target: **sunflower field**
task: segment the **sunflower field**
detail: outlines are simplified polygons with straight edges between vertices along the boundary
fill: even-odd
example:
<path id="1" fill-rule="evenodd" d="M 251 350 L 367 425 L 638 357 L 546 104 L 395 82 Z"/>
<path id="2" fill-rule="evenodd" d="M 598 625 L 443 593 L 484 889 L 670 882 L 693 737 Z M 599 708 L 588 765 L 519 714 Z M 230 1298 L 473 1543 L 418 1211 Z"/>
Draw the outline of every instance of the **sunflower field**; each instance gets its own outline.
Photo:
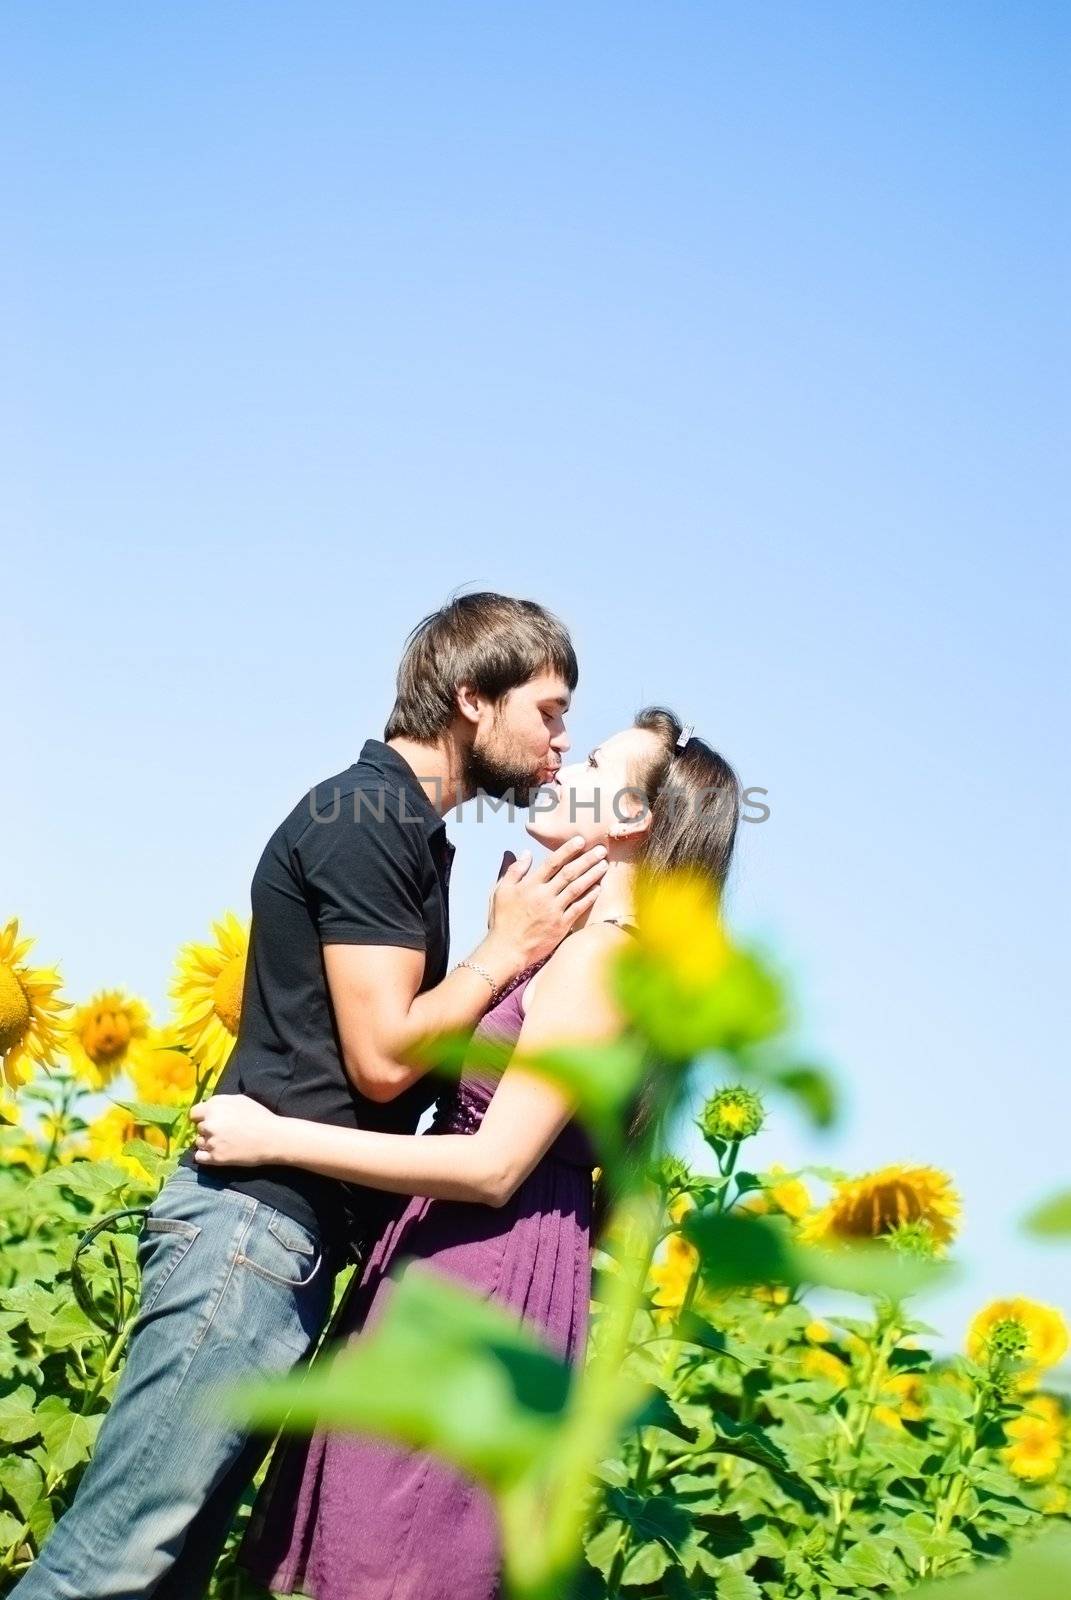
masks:
<path id="1" fill-rule="evenodd" d="M 828 1075 L 793 1053 L 783 984 L 763 957 L 732 944 L 704 888 L 685 879 L 641 896 L 638 941 L 621 955 L 616 978 L 629 1028 L 611 1047 L 558 1053 L 531 1064 L 568 1086 L 600 1152 L 599 1194 L 606 1220 L 598 1237 L 589 1362 L 578 1377 L 496 1308 L 429 1276 L 407 1275 L 377 1330 L 329 1366 L 234 1395 L 235 1412 L 261 1428 L 368 1427 L 442 1454 L 485 1483 L 499 1506 L 511 1600 L 684 1600 L 816 1600 L 907 1592 L 951 1600 L 1046 1599 L 1071 1592 L 1071 1447 L 1058 1372 L 1069 1345 L 1062 1311 L 1013 1296 L 978 1308 L 962 1353 L 940 1356 L 914 1304 L 954 1250 L 961 1205 L 949 1174 L 903 1164 L 864 1174 L 754 1168 L 747 1156 L 774 1100 L 787 1097 L 820 1126 L 836 1115 Z M 4 1251 L 0 1293 L 0 1593 L 30 1564 L 74 1492 L 118 1380 L 137 1309 L 139 1220 L 193 1134 L 189 1108 L 211 1091 L 238 1031 L 248 929 L 230 913 L 176 958 L 170 1019 L 156 1027 L 145 1003 L 117 988 L 69 1004 L 55 969 L 34 967 L 15 920 L 0 932 L 0 1056 L 3 1062 L 0 1189 Z M 482 1436 L 437 1402 L 435 1354 L 444 1344 Z M 260 1594 L 232 1561 L 248 1502 L 210 1591 L 219 1600 Z M 706 1161 L 689 1166 L 671 1151 L 685 1105 L 694 1105 Z M 1053 1236 L 1071 1234 L 1067 1196 L 1040 1207 L 1033 1226 Z M 645 1133 L 628 1131 L 638 1085 L 657 1083 Z M 438 1043 L 437 1065 L 458 1064 L 466 1041 Z"/>

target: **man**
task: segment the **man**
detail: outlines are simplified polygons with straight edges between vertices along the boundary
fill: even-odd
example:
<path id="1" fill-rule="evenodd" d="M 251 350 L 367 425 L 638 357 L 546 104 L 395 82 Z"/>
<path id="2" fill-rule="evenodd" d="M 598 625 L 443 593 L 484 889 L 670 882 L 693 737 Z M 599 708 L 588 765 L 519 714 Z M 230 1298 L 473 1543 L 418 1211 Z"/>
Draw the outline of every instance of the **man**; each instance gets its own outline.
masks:
<path id="1" fill-rule="evenodd" d="M 494 891 L 488 936 L 448 977 L 448 879 L 454 850 L 445 837 L 444 813 L 481 790 L 526 807 L 539 783 L 550 781 L 568 745 L 564 720 L 578 676 L 573 648 L 563 626 L 536 604 L 484 592 L 456 599 L 420 624 L 406 645 L 384 742 L 367 740 L 357 763 L 313 789 L 275 831 L 251 883 L 253 920 L 239 1035 L 218 1090 L 247 1093 L 282 1114 L 412 1133 L 435 1088 L 406 1058 L 417 1039 L 474 1027 L 498 988 L 554 949 L 594 900 L 606 861 L 574 840 L 537 869 L 512 861 Z M 227 1424 L 207 1427 L 196 1411 L 201 1392 L 223 1382 L 287 1372 L 313 1348 L 330 1309 L 333 1278 L 355 1233 L 378 1222 L 382 1198 L 291 1169 L 235 1169 L 211 1175 L 187 1157 L 149 1211 L 139 1246 L 143 1294 L 121 1381 L 76 1499 L 15 1591 L 20 1600 L 133 1600 L 202 1595 L 242 1494 L 254 1476 L 268 1442 Z"/>

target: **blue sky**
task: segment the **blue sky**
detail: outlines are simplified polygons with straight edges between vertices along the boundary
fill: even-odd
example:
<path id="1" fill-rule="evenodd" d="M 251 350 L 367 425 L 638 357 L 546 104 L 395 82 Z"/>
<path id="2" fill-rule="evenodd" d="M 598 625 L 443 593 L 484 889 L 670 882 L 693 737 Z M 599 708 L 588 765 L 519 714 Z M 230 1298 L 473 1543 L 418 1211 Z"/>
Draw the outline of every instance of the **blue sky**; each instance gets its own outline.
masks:
<path id="1" fill-rule="evenodd" d="M 539 597 L 569 621 L 583 660 L 571 731 L 585 749 L 650 700 L 669 701 L 768 795 L 769 821 L 744 828 L 732 902 L 734 924 L 767 943 L 794 978 L 801 1043 L 835 1067 L 846 1102 L 836 1134 L 819 1140 L 780 1105 L 756 1155 L 762 1163 L 930 1161 L 952 1170 L 966 1200 L 965 1281 L 925 1309 L 956 1340 L 973 1305 L 1000 1292 L 1067 1300 L 1067 1256 L 1022 1240 L 1015 1219 L 1068 1176 L 1066 755 L 1061 443 L 1067 424 L 1067 115 L 1057 96 L 1068 62 L 1068 14 L 1056 5 L 820 3 L 135 6 L 8 5 L 0 115 L 10 168 L 0 280 L 7 305 L 2 620 L 7 669 L 0 895 L 79 999 L 105 984 L 127 984 L 163 1011 L 173 951 L 229 905 L 242 912 L 262 842 L 311 782 L 349 763 L 389 710 L 393 669 L 408 627 L 462 584 Z M 516 834 L 501 820 L 455 825 L 455 954 L 475 942 L 497 859 Z"/>

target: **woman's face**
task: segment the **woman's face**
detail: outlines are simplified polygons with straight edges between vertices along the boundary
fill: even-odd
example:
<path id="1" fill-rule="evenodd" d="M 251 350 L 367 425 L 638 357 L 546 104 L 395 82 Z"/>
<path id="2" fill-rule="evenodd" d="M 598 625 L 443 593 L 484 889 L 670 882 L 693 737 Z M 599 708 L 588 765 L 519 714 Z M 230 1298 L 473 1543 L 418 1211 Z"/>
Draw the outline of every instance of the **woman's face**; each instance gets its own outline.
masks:
<path id="1" fill-rule="evenodd" d="M 534 839 L 552 849 L 579 835 L 590 845 L 609 842 L 612 830 L 616 838 L 624 824 L 647 809 L 644 794 L 636 786 L 636 778 L 662 753 L 661 741 L 647 729 L 629 728 L 612 735 L 582 759 L 560 767 L 553 782 L 544 784 L 536 795 L 526 830 Z"/>

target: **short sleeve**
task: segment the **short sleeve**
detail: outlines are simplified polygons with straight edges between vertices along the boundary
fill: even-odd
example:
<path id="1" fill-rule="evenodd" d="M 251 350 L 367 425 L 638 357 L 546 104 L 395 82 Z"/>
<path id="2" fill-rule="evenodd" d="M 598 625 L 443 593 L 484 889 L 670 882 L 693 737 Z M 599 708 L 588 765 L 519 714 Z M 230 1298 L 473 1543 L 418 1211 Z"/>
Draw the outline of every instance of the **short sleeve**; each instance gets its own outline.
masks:
<path id="1" fill-rule="evenodd" d="M 310 819 L 293 849 L 313 909 L 321 942 L 399 946 L 419 950 L 427 948 L 423 910 L 421 826 L 401 820 L 396 796 L 387 795 L 379 814 L 366 808 L 356 818 L 350 797 L 345 797 L 335 816 Z"/>

